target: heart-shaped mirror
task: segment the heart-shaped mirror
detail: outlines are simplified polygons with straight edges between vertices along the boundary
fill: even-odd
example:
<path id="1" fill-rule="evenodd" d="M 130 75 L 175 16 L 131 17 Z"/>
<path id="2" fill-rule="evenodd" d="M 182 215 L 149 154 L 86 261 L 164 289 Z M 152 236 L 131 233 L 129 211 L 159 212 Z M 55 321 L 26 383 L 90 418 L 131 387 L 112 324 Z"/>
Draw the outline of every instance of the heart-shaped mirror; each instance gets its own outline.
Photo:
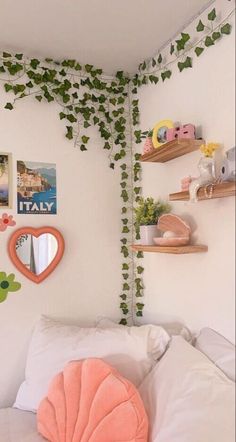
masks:
<path id="1" fill-rule="evenodd" d="M 10 257 L 17 269 L 23 273 L 28 278 L 36 283 L 39 283 L 45 279 L 55 268 L 63 256 L 64 250 L 64 240 L 61 234 L 57 229 L 50 227 L 35 228 L 29 227 L 25 227 L 19 229 L 14 232 L 10 239 L 8 248 Z"/>

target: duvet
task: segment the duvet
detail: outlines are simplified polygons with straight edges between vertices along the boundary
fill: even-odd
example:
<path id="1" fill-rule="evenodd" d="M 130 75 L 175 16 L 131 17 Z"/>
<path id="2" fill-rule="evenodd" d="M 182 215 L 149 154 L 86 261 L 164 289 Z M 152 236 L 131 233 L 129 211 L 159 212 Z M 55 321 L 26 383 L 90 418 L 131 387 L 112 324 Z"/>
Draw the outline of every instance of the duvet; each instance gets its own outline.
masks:
<path id="1" fill-rule="evenodd" d="M 45 442 L 45 439 L 38 434 L 36 424 L 36 415 L 33 413 L 10 408 L 5 409 L 0 409 L 0 442 Z"/>

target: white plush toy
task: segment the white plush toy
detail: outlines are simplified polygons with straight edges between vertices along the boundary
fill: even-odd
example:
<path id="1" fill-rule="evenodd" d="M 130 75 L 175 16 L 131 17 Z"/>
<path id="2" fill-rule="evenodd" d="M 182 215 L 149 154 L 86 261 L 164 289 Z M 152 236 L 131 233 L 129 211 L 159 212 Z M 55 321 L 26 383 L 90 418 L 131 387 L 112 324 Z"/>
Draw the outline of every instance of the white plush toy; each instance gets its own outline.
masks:
<path id="1" fill-rule="evenodd" d="M 234 147 L 233 147 L 226 152 L 226 156 L 222 163 L 220 177 L 223 181 L 236 181 L 235 161 L 235 152 L 236 148 Z"/>

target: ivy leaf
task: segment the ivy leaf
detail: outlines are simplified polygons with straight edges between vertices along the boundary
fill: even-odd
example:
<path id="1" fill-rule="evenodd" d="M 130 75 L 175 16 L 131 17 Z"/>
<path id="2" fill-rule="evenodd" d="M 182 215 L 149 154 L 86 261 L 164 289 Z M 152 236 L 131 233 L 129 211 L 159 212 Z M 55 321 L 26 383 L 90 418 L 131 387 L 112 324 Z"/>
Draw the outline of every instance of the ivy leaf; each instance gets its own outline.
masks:
<path id="1" fill-rule="evenodd" d="M 192 58 L 188 56 L 185 61 L 184 64 L 186 69 L 187 68 L 192 68 Z"/>
<path id="2" fill-rule="evenodd" d="M 12 110 L 13 109 L 13 105 L 9 102 L 7 104 L 6 102 L 5 109 Z"/>
<path id="3" fill-rule="evenodd" d="M 162 60 L 162 56 L 163 55 L 159 54 L 158 59 L 158 63 L 161 64 L 163 59 Z"/>
<path id="4" fill-rule="evenodd" d="M 205 45 L 206 47 L 210 47 L 210 46 L 214 45 L 214 42 L 210 36 L 207 36 L 205 40 Z"/>
<path id="5" fill-rule="evenodd" d="M 172 74 L 173 73 L 169 70 L 165 71 L 161 73 L 162 81 L 164 82 L 165 80 L 170 78 Z"/>
<path id="6" fill-rule="evenodd" d="M 174 53 L 175 47 L 173 43 L 172 43 L 170 47 L 170 55 L 172 55 Z"/>
<path id="7" fill-rule="evenodd" d="M 59 113 L 60 120 L 64 119 L 66 116 L 66 114 L 62 112 Z"/>
<path id="8" fill-rule="evenodd" d="M 84 144 L 87 144 L 90 138 L 90 137 L 85 136 L 84 134 L 81 138 L 81 139 Z"/>
<path id="9" fill-rule="evenodd" d="M 122 325 L 126 326 L 128 323 L 126 319 L 124 318 L 123 317 L 119 323 L 121 325 Z"/>
<path id="10" fill-rule="evenodd" d="M 87 151 L 87 149 L 85 145 L 83 143 L 80 147 L 80 150 L 83 151 Z"/>
<path id="11" fill-rule="evenodd" d="M 87 128 L 91 126 L 91 124 L 86 121 L 84 121 L 84 128 Z M 77 120 L 76 119 L 76 121 L 77 121 Z"/>
<path id="12" fill-rule="evenodd" d="M 67 132 L 66 136 L 69 140 L 73 139 L 73 127 L 71 126 L 66 126 Z"/>
<path id="13" fill-rule="evenodd" d="M 213 21 L 215 20 L 216 16 L 216 9 L 214 8 L 208 15 L 208 20 Z"/>
<path id="14" fill-rule="evenodd" d="M 40 63 L 41 62 L 37 59 L 33 59 L 30 61 L 30 65 L 33 69 L 37 69 L 37 68 Z"/>
<path id="15" fill-rule="evenodd" d="M 26 86 L 29 88 L 33 88 L 33 83 L 30 81 L 26 83 Z"/>
<path id="16" fill-rule="evenodd" d="M 2 54 L 3 58 L 11 58 L 11 54 L 6 52 L 2 52 L 4 53 Z"/>
<path id="17" fill-rule="evenodd" d="M 130 287 L 128 283 L 124 283 L 123 286 L 123 291 L 127 291 L 130 290 Z"/>
<path id="18" fill-rule="evenodd" d="M 144 71 L 145 70 L 147 66 L 145 61 L 144 61 L 141 66 L 141 69 Z"/>
<path id="19" fill-rule="evenodd" d="M 6 92 L 8 92 L 13 89 L 13 86 L 11 84 L 5 83 L 4 86 Z"/>
<path id="20" fill-rule="evenodd" d="M 205 26 L 201 20 L 199 20 L 199 22 L 196 28 L 197 32 L 200 32 L 204 30 Z"/>
<path id="21" fill-rule="evenodd" d="M 127 299 L 127 295 L 126 294 L 122 294 L 121 296 L 120 294 L 120 298 L 125 301 Z"/>
<path id="22" fill-rule="evenodd" d="M 114 163 L 110 163 L 109 167 L 114 170 L 115 166 L 115 164 Z"/>
<path id="23" fill-rule="evenodd" d="M 152 67 L 155 67 L 156 65 L 156 61 L 153 57 L 152 62 Z"/>
<path id="24" fill-rule="evenodd" d="M 74 116 L 73 114 L 68 114 L 66 117 L 68 121 L 72 123 L 77 122 L 77 120 Z"/>
<path id="25" fill-rule="evenodd" d="M 204 50 L 204 48 L 200 47 L 196 47 L 195 50 L 196 55 L 199 57 L 202 53 Z"/>
<path id="26" fill-rule="evenodd" d="M 40 102 L 41 102 L 43 97 L 39 95 L 38 95 L 34 97 L 36 98 L 35 99 Z"/>
<path id="27" fill-rule="evenodd" d="M 23 54 L 15 54 L 15 58 L 19 60 L 22 60 L 23 56 Z"/>
<path id="28" fill-rule="evenodd" d="M 181 38 L 182 39 L 176 40 L 177 46 L 177 50 L 181 50 L 184 49 L 187 42 L 188 41 L 190 40 L 190 35 L 187 33 L 181 33 Z"/>
<path id="29" fill-rule="evenodd" d="M 151 75 L 149 77 L 150 82 L 156 84 L 158 84 L 156 83 L 160 80 L 159 79 L 157 76 Z"/>
<path id="30" fill-rule="evenodd" d="M 129 233 L 130 231 L 130 229 L 126 226 L 124 226 L 122 230 L 122 233 Z"/>
<path id="31" fill-rule="evenodd" d="M 89 73 L 92 71 L 93 67 L 93 65 L 87 64 L 86 63 L 85 68 L 86 72 Z"/>
<path id="32" fill-rule="evenodd" d="M 137 311 L 136 314 L 137 317 L 143 317 L 143 312 L 141 311 Z"/>
<path id="33" fill-rule="evenodd" d="M 225 24 L 225 25 L 221 27 L 221 33 L 224 34 L 229 35 L 231 32 L 232 26 L 228 23 Z"/>
<path id="34" fill-rule="evenodd" d="M 144 268 L 142 266 L 138 266 L 137 269 L 138 274 L 142 274 L 144 272 Z"/>
<path id="35" fill-rule="evenodd" d="M 219 32 L 213 32 L 212 37 L 213 41 L 214 41 L 218 40 L 221 36 L 221 33 Z"/>

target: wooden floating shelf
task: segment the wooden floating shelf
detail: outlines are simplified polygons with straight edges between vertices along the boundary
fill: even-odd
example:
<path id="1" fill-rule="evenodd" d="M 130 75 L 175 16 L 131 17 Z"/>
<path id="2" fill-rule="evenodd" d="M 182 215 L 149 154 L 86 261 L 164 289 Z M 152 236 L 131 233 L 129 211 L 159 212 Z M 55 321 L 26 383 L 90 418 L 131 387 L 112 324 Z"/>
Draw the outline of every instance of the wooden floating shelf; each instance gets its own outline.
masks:
<path id="1" fill-rule="evenodd" d="M 164 143 L 161 147 L 157 148 L 153 152 L 145 154 L 141 156 L 141 162 L 156 162 L 163 163 L 186 154 L 190 153 L 199 149 L 200 145 L 204 143 L 204 140 L 186 139 L 176 139 L 169 142 Z"/>
<path id="2" fill-rule="evenodd" d="M 235 182 L 224 182 L 226 183 L 215 184 L 213 188 L 212 197 L 208 199 L 205 193 L 204 187 L 200 188 L 197 194 L 199 200 L 207 200 L 232 196 L 235 196 L 236 192 Z M 189 194 L 188 190 L 183 192 L 173 193 L 169 195 L 169 200 L 172 201 L 188 201 L 189 199 Z"/>
<path id="3" fill-rule="evenodd" d="M 171 246 L 158 246 L 152 245 L 154 246 L 142 245 L 135 244 L 131 246 L 131 250 L 138 252 L 138 251 L 147 252 L 163 253 L 174 254 L 182 254 L 197 253 L 206 252 L 208 251 L 208 247 L 204 245 L 192 245 L 173 247 L 175 246 L 169 247 Z"/>

